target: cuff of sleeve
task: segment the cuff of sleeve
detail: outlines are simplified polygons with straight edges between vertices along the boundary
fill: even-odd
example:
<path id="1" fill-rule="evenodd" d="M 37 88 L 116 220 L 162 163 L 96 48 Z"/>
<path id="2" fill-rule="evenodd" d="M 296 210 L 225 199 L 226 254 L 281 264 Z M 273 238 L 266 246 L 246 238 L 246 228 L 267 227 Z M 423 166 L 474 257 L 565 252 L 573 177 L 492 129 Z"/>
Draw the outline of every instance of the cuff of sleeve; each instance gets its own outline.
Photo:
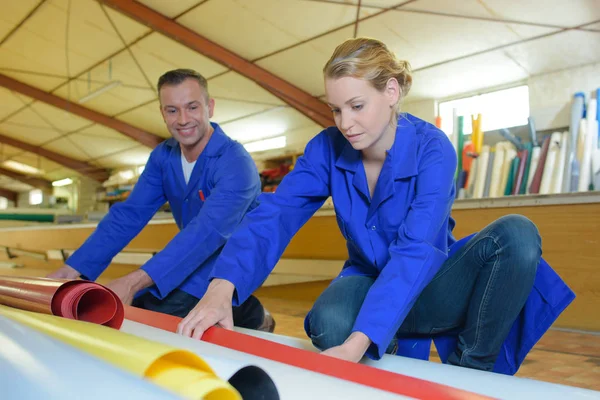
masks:
<path id="1" fill-rule="evenodd" d="M 233 284 L 235 289 L 233 294 L 232 301 L 232 306 L 238 306 L 242 304 L 250 295 L 244 288 L 244 284 L 242 280 L 232 274 L 222 273 L 212 273 L 209 277 L 209 282 L 215 279 L 221 279 L 229 281 Z"/>
<path id="2" fill-rule="evenodd" d="M 79 272 L 81 276 L 90 281 L 95 281 L 99 276 L 103 268 L 97 265 L 95 266 L 90 262 L 85 260 L 85 258 L 81 254 L 83 253 L 76 251 L 67 259 L 65 263 Z"/>
<path id="3" fill-rule="evenodd" d="M 387 344 L 383 344 L 384 340 L 382 337 L 381 333 L 371 327 L 364 324 L 356 323 L 352 331 L 353 332 L 357 331 L 361 332 L 367 336 L 372 342 L 365 354 L 369 358 L 373 360 L 378 360 L 382 357 L 385 352 L 387 348 Z"/>
<path id="4" fill-rule="evenodd" d="M 154 283 L 154 287 L 150 290 L 161 300 L 166 297 L 169 293 L 175 289 L 166 279 L 162 279 L 162 276 L 160 276 L 159 269 L 154 266 L 155 264 L 150 261 L 143 265 L 140 269 L 147 273 Z"/>

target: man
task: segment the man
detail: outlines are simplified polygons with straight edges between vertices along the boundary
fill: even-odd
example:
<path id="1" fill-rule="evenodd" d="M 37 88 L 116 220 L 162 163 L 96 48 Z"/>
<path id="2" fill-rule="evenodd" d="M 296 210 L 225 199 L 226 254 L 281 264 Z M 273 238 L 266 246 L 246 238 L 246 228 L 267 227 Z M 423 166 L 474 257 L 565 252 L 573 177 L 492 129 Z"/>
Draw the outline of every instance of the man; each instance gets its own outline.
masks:
<path id="1" fill-rule="evenodd" d="M 127 304 L 184 318 L 206 293 L 220 292 L 229 282 L 221 280 L 210 281 L 209 277 L 222 247 L 246 213 L 257 205 L 256 199 L 261 190 L 259 176 L 253 161 L 242 145 L 227 137 L 218 124 L 208 121 L 213 116 L 215 101 L 209 96 L 206 79 L 193 70 L 177 69 L 166 73 L 158 79 L 158 88 L 161 114 L 172 137 L 162 143 L 153 150 L 142 174 L 127 200 L 114 205 L 89 239 L 67 260 L 67 264 L 48 277 L 74 279 L 81 276 L 94 281 L 109 264 L 114 256 L 126 246 L 143 228 L 161 206 L 168 201 L 180 231 L 165 248 L 139 269 L 106 285 Z M 274 327 L 273 319 L 256 298 L 252 297 L 233 310 L 233 325 L 272 332 Z M 223 327 L 231 329 L 231 319 Z"/>

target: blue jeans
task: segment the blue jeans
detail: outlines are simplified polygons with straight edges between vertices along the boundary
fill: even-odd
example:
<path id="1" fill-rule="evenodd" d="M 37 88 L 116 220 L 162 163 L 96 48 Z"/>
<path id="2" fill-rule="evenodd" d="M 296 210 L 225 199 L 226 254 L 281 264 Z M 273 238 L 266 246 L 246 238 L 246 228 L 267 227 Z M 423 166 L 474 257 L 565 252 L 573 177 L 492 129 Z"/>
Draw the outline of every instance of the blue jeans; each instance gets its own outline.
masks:
<path id="1" fill-rule="evenodd" d="M 458 335 L 458 346 L 448 360 L 450 364 L 488 371 L 492 370 L 503 343 L 532 289 L 538 264 L 541 258 L 541 239 L 535 225 L 525 217 L 517 215 L 507 215 L 495 221 L 476 234 L 460 249 L 446 260 L 436 275 L 420 294 L 385 352 L 395 354 L 397 337 L 448 335 Z M 350 334 L 363 302 L 375 278 L 363 276 L 343 277 L 332 283 L 320 296 L 315 303 L 309 317 L 309 325 L 313 344 L 321 350 L 342 344 Z"/>

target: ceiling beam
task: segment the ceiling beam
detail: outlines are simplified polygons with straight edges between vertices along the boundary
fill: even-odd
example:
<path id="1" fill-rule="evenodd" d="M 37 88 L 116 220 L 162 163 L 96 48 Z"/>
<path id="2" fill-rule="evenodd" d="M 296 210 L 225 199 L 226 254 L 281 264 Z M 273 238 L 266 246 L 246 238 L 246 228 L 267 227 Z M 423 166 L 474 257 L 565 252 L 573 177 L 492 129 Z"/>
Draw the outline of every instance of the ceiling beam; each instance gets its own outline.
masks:
<path id="1" fill-rule="evenodd" d="M 102 3 L 173 39 L 250 79 L 306 116 L 321 126 L 326 127 L 334 125 L 334 121 L 329 106 L 317 98 L 266 70 L 200 35 L 144 5 L 133 0 L 98 0 Z"/>
<path id="2" fill-rule="evenodd" d="M 32 145 L 4 135 L 0 134 L 0 142 L 23 150 L 29 152 L 37 154 L 61 165 L 100 182 L 103 182 L 108 179 L 109 175 L 108 171 L 94 166 L 85 162 L 77 160 L 71 158 L 51 151 L 38 146 Z"/>
<path id="3" fill-rule="evenodd" d="M 3 197 L 7 198 L 9 200 L 14 202 L 15 204 L 16 205 L 18 197 L 18 193 L 7 189 L 1 188 L 0 189 L 0 196 Z"/>
<path id="4" fill-rule="evenodd" d="M 52 182 L 48 180 L 41 178 L 31 176 L 11 170 L 0 167 L 0 174 L 10 178 L 21 182 L 42 190 L 52 189 Z"/>
<path id="5" fill-rule="evenodd" d="M 0 86 L 48 104 L 117 131 L 129 137 L 150 148 L 154 148 L 165 139 L 161 137 L 130 125 L 124 122 L 79 105 L 55 95 L 46 92 L 18 81 L 3 74 L 0 74 Z"/>

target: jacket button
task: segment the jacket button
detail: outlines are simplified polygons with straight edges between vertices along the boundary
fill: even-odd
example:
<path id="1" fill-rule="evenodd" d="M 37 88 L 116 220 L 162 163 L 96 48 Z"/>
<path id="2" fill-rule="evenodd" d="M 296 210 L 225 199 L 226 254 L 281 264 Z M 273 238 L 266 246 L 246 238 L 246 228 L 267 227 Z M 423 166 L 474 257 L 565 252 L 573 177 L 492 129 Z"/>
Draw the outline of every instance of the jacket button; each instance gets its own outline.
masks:
<path id="1" fill-rule="evenodd" d="M 372 231 L 376 230 L 376 226 L 374 224 L 371 228 L 371 230 L 374 230 Z"/>

